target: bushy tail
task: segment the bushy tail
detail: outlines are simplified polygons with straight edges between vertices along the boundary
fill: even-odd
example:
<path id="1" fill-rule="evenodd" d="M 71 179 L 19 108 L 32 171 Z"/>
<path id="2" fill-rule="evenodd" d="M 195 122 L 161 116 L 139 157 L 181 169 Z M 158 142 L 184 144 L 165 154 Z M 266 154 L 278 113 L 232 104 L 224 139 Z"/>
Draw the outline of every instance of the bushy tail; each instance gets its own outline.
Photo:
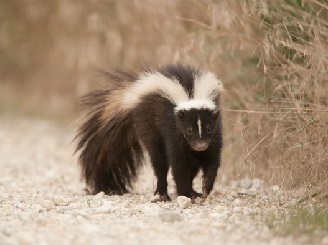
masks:
<path id="1" fill-rule="evenodd" d="M 125 194 L 131 186 L 137 175 L 138 169 L 142 164 L 143 160 L 143 151 L 136 134 L 131 111 L 124 111 L 119 102 L 122 95 L 121 92 L 124 91 L 124 80 L 119 87 L 95 91 L 88 94 L 82 98 L 82 105 L 87 109 L 87 113 L 83 120 L 76 137 L 78 141 L 76 152 L 79 151 L 79 161 L 83 176 L 90 190 L 94 194 L 102 191 L 108 194 Z M 120 76 L 111 76 L 107 74 L 115 82 L 119 82 Z M 128 77 L 130 81 L 133 77 Z"/>

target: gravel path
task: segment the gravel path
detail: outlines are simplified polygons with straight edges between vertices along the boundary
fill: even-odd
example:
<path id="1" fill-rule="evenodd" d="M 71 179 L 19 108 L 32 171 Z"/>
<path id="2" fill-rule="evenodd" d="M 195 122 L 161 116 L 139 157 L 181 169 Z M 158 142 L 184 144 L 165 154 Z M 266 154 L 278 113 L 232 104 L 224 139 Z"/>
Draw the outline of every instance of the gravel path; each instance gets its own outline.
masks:
<path id="1" fill-rule="evenodd" d="M 1 118 L 0 126 L 0 244 L 156 244 L 278 244 L 307 243 L 301 238 L 276 236 L 263 221 L 266 214 L 278 212 L 294 200 L 281 193 L 278 186 L 266 187 L 259 179 L 235 181 L 229 186 L 216 185 L 215 189 L 204 204 L 191 204 L 182 198 L 177 199 L 173 194 L 173 202 L 165 203 L 151 203 L 155 180 L 149 167 L 145 167 L 133 192 L 123 196 L 108 196 L 101 193 L 94 196 L 86 195 L 83 190 L 84 186 L 80 180 L 76 157 L 72 156 L 74 145 L 70 143 L 74 132 L 73 127 L 63 128 L 47 121 L 24 119 L 8 119 Z M 170 181 L 169 193 L 174 193 L 172 181 Z M 198 181 L 196 188 L 200 186 Z"/>

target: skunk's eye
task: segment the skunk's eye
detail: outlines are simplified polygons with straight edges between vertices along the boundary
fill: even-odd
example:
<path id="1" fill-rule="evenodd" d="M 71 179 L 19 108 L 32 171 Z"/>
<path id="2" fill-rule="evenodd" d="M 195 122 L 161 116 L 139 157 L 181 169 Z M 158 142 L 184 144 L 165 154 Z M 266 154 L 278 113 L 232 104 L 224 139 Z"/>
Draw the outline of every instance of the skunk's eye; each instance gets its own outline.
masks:
<path id="1" fill-rule="evenodd" d="M 193 135 L 192 134 L 193 129 L 192 128 L 188 128 L 187 131 L 188 136 L 189 135 Z"/>
<path id="2" fill-rule="evenodd" d="M 182 111 L 178 111 L 178 113 L 177 114 L 180 119 L 182 119 L 184 116 L 184 112 Z"/>
<path id="3" fill-rule="evenodd" d="M 207 132 L 207 133 L 211 133 L 211 129 L 209 125 L 206 126 Z"/>

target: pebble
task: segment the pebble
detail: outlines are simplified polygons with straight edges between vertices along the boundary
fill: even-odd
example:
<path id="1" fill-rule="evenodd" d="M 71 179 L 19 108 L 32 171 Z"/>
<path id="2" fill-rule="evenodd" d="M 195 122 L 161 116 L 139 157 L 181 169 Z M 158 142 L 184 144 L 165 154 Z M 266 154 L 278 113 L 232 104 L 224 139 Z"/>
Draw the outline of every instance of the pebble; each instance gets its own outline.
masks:
<path id="1" fill-rule="evenodd" d="M 191 199 L 187 197 L 183 196 L 178 196 L 177 199 L 178 206 L 182 209 L 184 209 L 190 207 L 191 203 Z"/>
<path id="2" fill-rule="evenodd" d="M 233 209 L 233 213 L 241 213 L 242 212 L 242 208 L 238 206 L 235 206 Z"/>
<path id="3" fill-rule="evenodd" d="M 231 202 L 235 200 L 235 197 L 234 197 L 230 195 L 226 195 L 225 198 L 227 200 Z"/>
<path id="4" fill-rule="evenodd" d="M 242 188 L 247 189 L 251 187 L 253 183 L 251 179 L 249 178 L 244 178 L 240 180 L 239 187 Z"/>
<path id="5" fill-rule="evenodd" d="M 101 206 L 96 208 L 97 211 L 101 213 L 110 213 L 112 212 L 114 208 L 113 207 L 113 202 L 111 201 L 107 201 L 107 200 L 103 202 Z"/>
<path id="6" fill-rule="evenodd" d="M 65 206 L 69 205 L 69 201 L 65 198 L 61 196 L 57 195 L 55 196 L 54 196 L 53 200 L 56 205 L 59 206 Z"/>
<path id="7" fill-rule="evenodd" d="M 97 193 L 94 197 L 100 199 L 98 198 L 103 198 L 105 194 L 102 190 L 101 192 Z"/>
<path id="8" fill-rule="evenodd" d="M 216 213 L 212 213 L 211 212 L 210 217 L 217 219 L 227 219 L 228 215 L 227 212 L 218 213 L 214 212 Z"/>
<path id="9" fill-rule="evenodd" d="M 159 214 L 162 209 L 160 206 L 155 203 L 149 203 L 141 205 L 141 212 L 144 214 L 152 216 L 159 215 Z"/>
<path id="10" fill-rule="evenodd" d="M 271 187 L 271 190 L 275 192 L 279 191 L 280 190 L 279 186 L 275 185 Z"/>
<path id="11" fill-rule="evenodd" d="M 6 193 L 2 194 L 1 198 L 4 199 L 8 199 L 12 197 L 13 196 L 9 193 Z"/>
<path id="12" fill-rule="evenodd" d="M 48 199 L 44 199 L 46 200 L 43 200 L 39 203 L 41 207 L 47 210 L 48 211 L 54 208 L 55 207 L 55 203 L 52 201 Z"/>
<path id="13" fill-rule="evenodd" d="M 233 205 L 240 205 L 241 204 L 241 200 L 240 199 L 236 199 L 233 201 Z"/>
<path id="14" fill-rule="evenodd" d="M 253 188 L 255 190 L 259 189 L 261 185 L 262 181 L 260 179 L 256 178 L 255 177 L 252 181 L 252 185 L 251 188 Z"/>
<path id="15" fill-rule="evenodd" d="M 243 213 L 246 215 L 256 214 L 256 210 L 252 208 L 246 207 L 243 209 Z"/>

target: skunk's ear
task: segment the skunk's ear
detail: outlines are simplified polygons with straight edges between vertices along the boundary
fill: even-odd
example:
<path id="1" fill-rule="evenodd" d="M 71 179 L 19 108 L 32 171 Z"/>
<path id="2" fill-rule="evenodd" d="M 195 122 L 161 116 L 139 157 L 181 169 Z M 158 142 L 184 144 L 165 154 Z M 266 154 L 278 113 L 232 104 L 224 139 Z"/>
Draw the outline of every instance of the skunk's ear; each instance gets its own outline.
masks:
<path id="1" fill-rule="evenodd" d="M 183 119 L 185 115 L 184 111 L 181 110 L 177 112 L 177 114 L 178 118 Z"/>
<path id="2" fill-rule="evenodd" d="M 213 111 L 212 114 L 214 119 L 217 119 L 219 115 L 220 112 L 219 109 L 217 109 Z"/>

